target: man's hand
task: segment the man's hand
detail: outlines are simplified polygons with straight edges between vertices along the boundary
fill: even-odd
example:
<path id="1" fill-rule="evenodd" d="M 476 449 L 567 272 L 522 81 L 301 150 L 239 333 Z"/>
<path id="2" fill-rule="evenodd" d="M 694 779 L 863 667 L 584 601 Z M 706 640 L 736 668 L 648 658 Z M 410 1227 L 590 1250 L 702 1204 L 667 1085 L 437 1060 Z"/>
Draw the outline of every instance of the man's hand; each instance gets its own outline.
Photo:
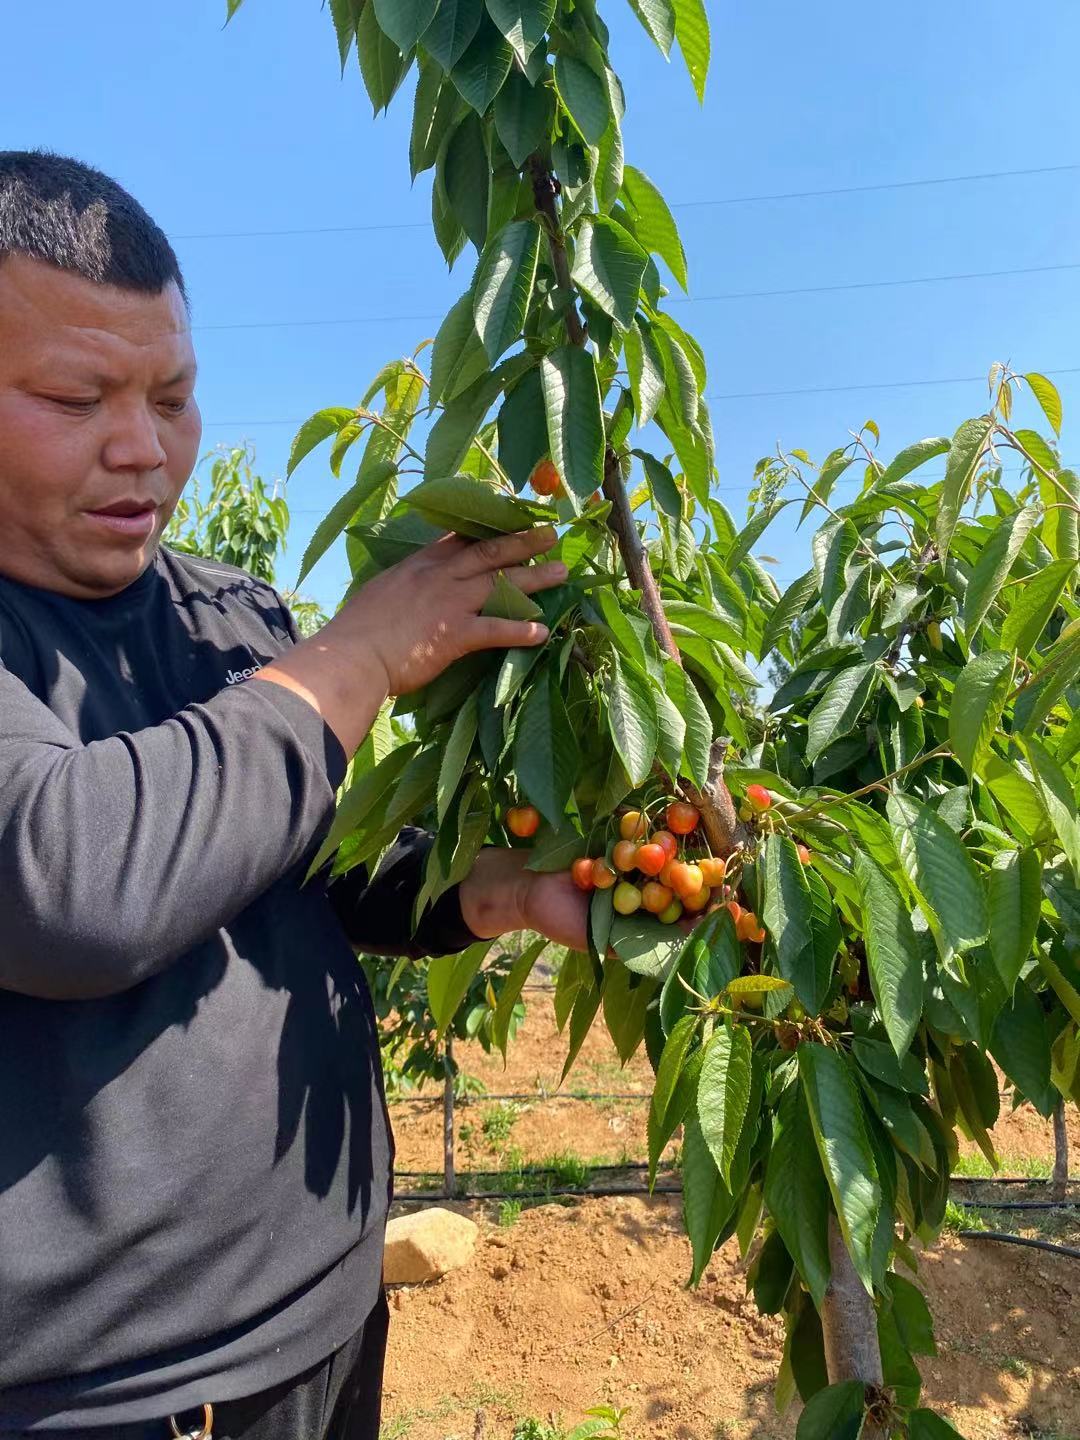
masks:
<path id="1" fill-rule="evenodd" d="M 575 886 L 569 872 L 541 873 L 524 869 L 531 853 L 525 850 L 490 848 L 481 851 L 471 872 L 461 884 L 459 894 L 463 917 L 470 930 L 480 938 L 489 938 L 524 929 L 535 931 L 553 941 L 576 950 L 586 950 L 589 897 Z"/>
<path id="2" fill-rule="evenodd" d="M 537 622 L 508 620 L 480 615 L 500 572 L 527 595 L 551 588 L 566 580 L 566 567 L 559 562 L 533 566 L 527 563 L 556 544 L 555 530 L 547 526 L 478 542 L 447 535 L 368 582 L 322 630 L 258 672 L 254 680 L 279 684 L 299 694 L 319 711 L 350 755 L 361 744 L 386 696 L 408 694 L 433 680 L 455 661 L 477 650 L 541 645 L 548 637 L 547 627 Z"/>

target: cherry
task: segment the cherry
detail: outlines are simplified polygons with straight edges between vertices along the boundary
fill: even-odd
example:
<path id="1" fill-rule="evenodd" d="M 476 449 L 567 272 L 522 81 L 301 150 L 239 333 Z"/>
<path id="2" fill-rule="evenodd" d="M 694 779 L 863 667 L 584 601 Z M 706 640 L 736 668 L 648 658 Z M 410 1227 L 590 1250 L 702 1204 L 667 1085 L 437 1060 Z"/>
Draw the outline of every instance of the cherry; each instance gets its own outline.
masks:
<path id="1" fill-rule="evenodd" d="M 671 887 L 684 902 L 691 896 L 697 895 L 704 887 L 704 878 L 700 867 L 696 864 L 677 861 L 670 864 L 669 871 Z"/>
<path id="2" fill-rule="evenodd" d="M 648 876 L 657 876 L 664 868 L 669 858 L 661 844 L 647 843 L 638 847 L 636 851 L 635 860 L 637 868 L 644 874 Z"/>
<path id="3" fill-rule="evenodd" d="M 737 928 L 740 919 L 745 912 L 742 906 L 737 901 L 732 899 L 725 902 L 725 907 L 728 911 Z"/>
<path id="4" fill-rule="evenodd" d="M 662 829 L 654 832 L 650 837 L 649 844 L 659 845 L 664 849 L 668 859 L 676 858 L 678 851 L 678 842 L 676 838 L 670 831 Z"/>
<path id="5" fill-rule="evenodd" d="M 797 845 L 797 852 L 800 860 L 803 865 L 807 865 L 811 863 L 812 858 L 811 853 L 805 845 L 801 843 Z"/>
<path id="6" fill-rule="evenodd" d="M 590 892 L 596 888 L 594 874 L 594 860 L 588 857 L 583 857 L 574 861 L 571 868 L 572 879 L 577 888 L 586 893 Z"/>
<path id="7" fill-rule="evenodd" d="M 674 898 L 671 890 L 667 887 L 654 880 L 649 880 L 642 888 L 642 905 L 645 910 L 653 914 L 662 915 L 672 905 Z"/>
<path id="8" fill-rule="evenodd" d="M 667 908 L 659 913 L 657 917 L 660 922 L 666 924 L 674 924 L 679 920 L 683 913 L 683 905 L 679 900 L 673 899 Z"/>
<path id="9" fill-rule="evenodd" d="M 622 840 L 640 843 L 644 840 L 647 833 L 647 826 L 645 818 L 640 811 L 632 810 L 626 812 L 620 817 L 619 826 L 620 836 Z"/>
<path id="10" fill-rule="evenodd" d="M 761 926 L 756 915 L 751 911 L 745 911 L 739 918 L 736 925 L 736 933 L 739 940 L 755 943 L 762 943 L 766 937 L 766 932 Z"/>
<path id="11" fill-rule="evenodd" d="M 602 857 L 592 861 L 592 875 L 595 888 L 603 890 L 609 889 L 617 883 L 617 875 Z"/>
<path id="12" fill-rule="evenodd" d="M 534 806 L 528 805 L 510 808 L 506 816 L 506 823 L 512 834 L 520 838 L 529 838 L 535 834 L 540 824 L 540 814 Z"/>
<path id="13" fill-rule="evenodd" d="M 715 889 L 724 882 L 726 875 L 726 863 L 722 858 L 714 857 L 707 857 L 698 862 L 700 867 L 705 885 Z"/>
<path id="14" fill-rule="evenodd" d="M 621 914 L 628 915 L 635 913 L 642 905 L 642 891 L 636 886 L 626 881 L 622 881 L 615 888 L 613 899 L 613 904 L 616 911 Z"/>
<path id="15" fill-rule="evenodd" d="M 536 494 L 544 496 L 551 496 L 556 494 L 561 486 L 561 478 L 557 469 L 550 459 L 543 459 L 537 463 L 530 476 L 530 483 Z"/>
<path id="16" fill-rule="evenodd" d="M 712 892 L 708 887 L 704 886 L 694 894 L 682 896 L 684 908 L 689 912 L 694 913 L 704 910 L 710 902 Z"/>
<path id="17" fill-rule="evenodd" d="M 759 812 L 769 809 L 773 802 L 770 792 L 763 786 L 759 784 L 751 784 L 746 787 L 745 796 L 747 801 L 753 810 Z"/>
<path id="18" fill-rule="evenodd" d="M 694 806 L 682 801 L 675 801 L 668 805 L 665 814 L 667 828 L 676 835 L 686 835 L 692 832 L 698 825 L 700 818 L 700 811 Z"/>
<path id="19" fill-rule="evenodd" d="M 627 872 L 635 869 L 638 847 L 630 840 L 621 840 L 615 844 L 612 857 L 615 868 L 619 871 Z"/>

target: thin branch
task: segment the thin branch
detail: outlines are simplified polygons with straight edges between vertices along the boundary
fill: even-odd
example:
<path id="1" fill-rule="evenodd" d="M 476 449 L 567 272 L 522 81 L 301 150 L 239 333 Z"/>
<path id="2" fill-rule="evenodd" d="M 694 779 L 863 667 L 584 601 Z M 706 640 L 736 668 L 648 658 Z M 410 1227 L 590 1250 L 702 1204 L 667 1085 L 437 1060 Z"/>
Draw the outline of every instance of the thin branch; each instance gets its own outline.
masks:
<path id="1" fill-rule="evenodd" d="M 792 814 L 783 817 L 788 824 L 812 816 L 830 808 L 846 804 L 876 790 L 882 790 L 891 782 L 937 758 L 952 757 L 953 751 L 947 746 L 941 746 L 931 751 L 919 756 L 914 760 L 892 772 L 846 795 L 829 797 L 814 802 L 810 805 Z"/>

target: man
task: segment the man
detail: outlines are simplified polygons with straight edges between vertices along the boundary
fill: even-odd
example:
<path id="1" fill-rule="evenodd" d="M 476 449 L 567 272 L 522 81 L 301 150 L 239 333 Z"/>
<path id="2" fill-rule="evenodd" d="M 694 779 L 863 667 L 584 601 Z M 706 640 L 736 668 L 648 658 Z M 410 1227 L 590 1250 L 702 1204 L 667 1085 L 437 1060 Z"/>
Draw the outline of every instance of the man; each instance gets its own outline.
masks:
<path id="1" fill-rule="evenodd" d="M 499 570 L 527 593 L 559 583 L 564 566 L 530 564 L 555 538 L 542 530 L 473 545 L 450 537 L 373 580 L 314 638 L 301 641 L 278 595 L 237 569 L 163 551 L 158 542 L 197 457 L 201 433 L 183 279 L 167 239 L 132 198 L 98 171 L 52 154 L 5 152 L 0 162 L 0 1434 L 143 1440 L 211 1432 L 219 1440 L 376 1440 L 386 1319 L 380 1260 L 392 1160 L 374 1017 L 353 949 L 442 954 L 523 926 L 582 946 L 585 902 L 566 876 L 530 876 L 514 851 L 483 851 L 471 875 L 410 930 L 428 836 L 406 831 L 378 872 L 303 883 L 349 759 L 387 697 L 414 691 L 471 650 L 543 643 L 544 627 L 478 615 Z"/>

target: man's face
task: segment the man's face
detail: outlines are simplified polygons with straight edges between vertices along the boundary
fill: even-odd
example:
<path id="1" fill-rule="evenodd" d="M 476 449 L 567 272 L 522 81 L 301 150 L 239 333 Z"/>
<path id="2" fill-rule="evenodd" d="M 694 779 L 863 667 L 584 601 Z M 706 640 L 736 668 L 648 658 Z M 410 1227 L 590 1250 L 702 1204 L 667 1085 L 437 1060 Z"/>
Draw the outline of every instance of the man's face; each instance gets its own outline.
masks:
<path id="1" fill-rule="evenodd" d="M 193 397 L 195 363 L 185 306 L 174 283 L 156 296 L 100 285 L 45 263 L 15 254 L 0 260 L 0 575 L 76 598 L 102 598 L 118 592 L 138 578 L 148 564 L 195 463 L 201 436 L 201 418 Z"/>

